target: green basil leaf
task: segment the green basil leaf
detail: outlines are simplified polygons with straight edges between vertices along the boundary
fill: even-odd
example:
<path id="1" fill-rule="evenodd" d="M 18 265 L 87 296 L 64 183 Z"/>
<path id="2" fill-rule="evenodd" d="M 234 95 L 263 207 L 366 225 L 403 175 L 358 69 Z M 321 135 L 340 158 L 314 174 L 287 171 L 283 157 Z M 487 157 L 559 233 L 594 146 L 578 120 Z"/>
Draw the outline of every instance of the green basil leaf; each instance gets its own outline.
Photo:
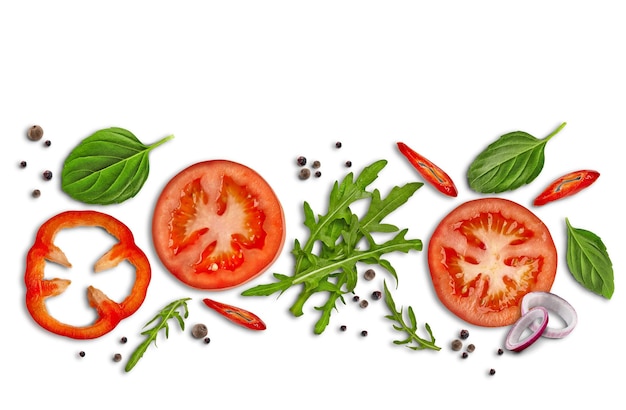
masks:
<path id="1" fill-rule="evenodd" d="M 608 254 L 606 247 L 600 238 L 595 234 L 587 230 L 572 227 L 566 217 L 567 231 L 567 253 L 566 257 L 569 270 L 575 279 L 587 289 L 608 299 L 612 297 L 614 290 L 614 274 L 611 261 Z"/>
<path id="2" fill-rule="evenodd" d="M 563 123 L 552 133 L 543 139 L 539 139 L 525 132 L 517 131 L 503 135 L 490 145 L 475 158 L 468 169 L 467 176 L 470 188 L 479 193 L 497 193 L 514 190 L 525 184 L 532 182 L 539 174 L 543 168 L 545 156 L 544 152 L 546 143 L 567 124 Z"/>
<path id="3" fill-rule="evenodd" d="M 130 131 L 120 128 L 109 128 L 98 131 L 81 141 L 71 152 L 65 160 L 62 172 L 62 190 L 74 199 L 84 203 L 106 205 L 122 202 L 136 195 L 145 183 L 149 173 L 148 155 L 150 151 L 173 137 L 171 135 L 151 145 L 146 145 L 141 142 Z"/>

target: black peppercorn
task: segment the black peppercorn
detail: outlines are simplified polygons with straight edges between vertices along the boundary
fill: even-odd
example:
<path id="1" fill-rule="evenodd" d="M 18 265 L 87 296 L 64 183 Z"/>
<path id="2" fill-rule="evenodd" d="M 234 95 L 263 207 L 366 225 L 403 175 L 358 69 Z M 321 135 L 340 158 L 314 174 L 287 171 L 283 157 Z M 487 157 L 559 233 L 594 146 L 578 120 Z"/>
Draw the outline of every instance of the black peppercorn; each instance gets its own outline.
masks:
<path id="1" fill-rule="evenodd" d="M 321 177 L 321 173 L 320 171 L 316 171 L 314 174 L 314 176 L 318 178 Z"/>
<path id="2" fill-rule="evenodd" d="M 464 329 L 460 331 L 460 338 L 463 339 L 467 339 L 469 336 L 469 331 L 465 329 Z"/>
<path id="3" fill-rule="evenodd" d="M 342 143 L 338 141 L 339 142 L 336 142 L 335 146 L 336 148 L 340 148 L 342 147 Z"/>
<path id="4" fill-rule="evenodd" d="M 361 308 L 366 308 L 368 305 L 369 304 L 367 300 L 362 300 L 359 305 L 360 305 Z"/>
<path id="5" fill-rule="evenodd" d="M 35 141 L 37 141 L 41 139 L 43 135 L 43 128 L 38 125 L 34 125 L 28 129 L 27 136 L 30 140 Z"/>
<path id="6" fill-rule="evenodd" d="M 467 352 L 463 352 L 462 354 L 462 358 L 464 359 L 468 357 L 468 353 Z"/>
<path id="7" fill-rule="evenodd" d="M 355 302 L 357 302 L 361 299 L 360 298 L 358 295 L 354 295 L 356 296 L 353 296 L 352 300 Z"/>
<path id="8" fill-rule="evenodd" d="M 309 178 L 311 173 L 309 169 L 304 168 L 304 169 L 301 170 L 299 174 L 299 178 L 302 180 L 305 180 Z"/>
<path id="9" fill-rule="evenodd" d="M 451 346 L 452 350 L 457 351 L 458 351 L 462 348 L 462 344 L 463 345 L 461 341 L 457 339 L 456 339 L 452 341 Z"/>
<path id="10" fill-rule="evenodd" d="M 361 331 L 361 336 L 365 337 L 366 335 L 367 337 L 368 333 L 366 330 L 362 330 L 364 331 Z"/>
<path id="11" fill-rule="evenodd" d="M 84 351 L 80 351 L 79 354 L 80 357 L 85 357 L 85 353 Z"/>
<path id="12" fill-rule="evenodd" d="M 37 198 L 41 196 L 41 191 L 38 189 L 34 189 L 31 194 L 33 198 Z"/>
<path id="13" fill-rule="evenodd" d="M 115 355 L 114 353 L 113 360 L 115 362 L 120 362 L 122 358 L 122 355 L 118 353 L 116 353 Z"/>
<path id="14" fill-rule="evenodd" d="M 499 348 L 497 352 L 498 355 L 502 355 L 504 353 L 503 349 Z"/>
<path id="15" fill-rule="evenodd" d="M 370 280 L 374 279 L 375 275 L 375 271 L 373 269 L 369 269 L 364 272 L 364 277 L 366 280 Z"/>
<path id="16" fill-rule="evenodd" d="M 198 339 L 200 338 L 204 338 L 208 334 L 208 330 L 205 324 L 197 324 L 192 327 L 191 333 L 193 337 Z"/>
<path id="17" fill-rule="evenodd" d="M 205 337 L 204 339 L 204 343 L 207 344 L 209 344 L 211 340 L 209 337 Z"/>
<path id="18" fill-rule="evenodd" d="M 297 163 L 299 166 L 303 166 L 306 165 L 307 162 L 306 157 L 302 156 L 299 156 L 297 159 Z"/>
<path id="19" fill-rule="evenodd" d="M 51 142 L 50 140 L 46 140 L 44 143 L 44 144 L 46 147 L 50 147 L 51 146 Z"/>
<path id="20" fill-rule="evenodd" d="M 345 325 L 341 325 L 340 328 L 341 331 L 345 331 L 347 330 L 347 326 Z"/>
<path id="21" fill-rule="evenodd" d="M 472 353 L 475 349 L 475 345 L 473 344 L 469 344 L 467 347 L 467 352 Z"/>
<path id="22" fill-rule="evenodd" d="M 496 372 L 495 369 L 491 368 L 493 369 L 490 369 L 489 374 L 491 375 L 495 375 Z"/>
<path id="23" fill-rule="evenodd" d="M 346 161 L 345 164 L 346 167 L 350 167 L 352 166 L 352 162 L 350 161 Z"/>
<path id="24" fill-rule="evenodd" d="M 123 344 L 127 342 L 127 338 L 126 337 L 122 337 L 120 340 L 120 344 L 121 343 Z"/>
<path id="25" fill-rule="evenodd" d="M 321 164 L 320 161 L 317 160 L 312 163 L 312 168 L 316 169 L 320 168 Z"/>
<path id="26" fill-rule="evenodd" d="M 52 172 L 48 170 L 47 170 L 42 173 L 44 180 L 51 180 L 53 175 L 52 176 Z"/>
<path id="27" fill-rule="evenodd" d="M 21 161 L 20 163 L 20 167 L 23 168 L 25 168 L 27 166 L 27 162 L 25 161 Z"/>
<path id="28" fill-rule="evenodd" d="M 372 293 L 372 297 L 374 300 L 378 300 L 381 299 L 382 295 L 383 294 L 379 291 L 375 291 Z"/>

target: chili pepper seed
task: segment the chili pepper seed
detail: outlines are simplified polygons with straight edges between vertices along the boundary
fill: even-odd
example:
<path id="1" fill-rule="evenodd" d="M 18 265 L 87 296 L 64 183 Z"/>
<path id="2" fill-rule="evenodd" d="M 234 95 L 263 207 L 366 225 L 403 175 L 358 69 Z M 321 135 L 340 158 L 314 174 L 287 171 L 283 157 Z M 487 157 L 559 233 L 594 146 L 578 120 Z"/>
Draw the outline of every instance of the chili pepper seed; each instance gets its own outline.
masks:
<path id="1" fill-rule="evenodd" d="M 122 355 L 118 353 L 116 353 L 115 355 L 114 353 L 113 360 L 115 362 L 120 362 L 122 359 Z"/>
<path id="2" fill-rule="evenodd" d="M 27 132 L 27 136 L 30 140 L 35 141 L 36 141 L 40 140 L 43 136 L 43 130 L 41 126 L 37 125 L 33 125 L 33 126 L 29 128 Z"/>
<path id="3" fill-rule="evenodd" d="M 364 274 L 364 278 L 369 281 L 369 280 L 373 280 L 375 276 L 376 275 L 374 270 L 372 269 L 367 269 Z"/>
<path id="4" fill-rule="evenodd" d="M 468 338 L 469 336 L 469 331 L 465 329 L 464 329 L 460 331 L 460 338 L 463 339 L 463 340 Z"/>
<path id="5" fill-rule="evenodd" d="M 458 339 L 456 339 L 452 341 L 451 346 L 452 350 L 457 351 L 459 351 L 462 347 L 463 343 Z"/>
<path id="6" fill-rule="evenodd" d="M 42 173 L 44 180 L 51 180 L 53 176 L 52 172 L 48 170 L 47 170 Z"/>
<path id="7" fill-rule="evenodd" d="M 205 324 L 197 324 L 195 325 L 194 325 L 191 331 L 193 337 L 198 339 L 200 338 L 204 338 L 208 334 L 208 330 Z"/>

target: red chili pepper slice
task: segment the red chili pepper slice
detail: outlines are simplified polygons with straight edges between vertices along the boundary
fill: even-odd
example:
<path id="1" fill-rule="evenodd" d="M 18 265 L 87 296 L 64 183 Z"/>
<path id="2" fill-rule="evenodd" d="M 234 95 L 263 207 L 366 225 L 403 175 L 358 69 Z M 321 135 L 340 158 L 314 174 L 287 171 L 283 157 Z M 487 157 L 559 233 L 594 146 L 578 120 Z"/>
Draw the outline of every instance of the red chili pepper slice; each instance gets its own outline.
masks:
<path id="1" fill-rule="evenodd" d="M 589 170 L 581 170 L 569 173 L 555 180 L 538 196 L 536 198 L 533 203 L 536 206 L 540 206 L 559 199 L 573 195 L 576 193 L 589 186 L 597 180 L 600 175 L 597 171 Z"/>
<path id="2" fill-rule="evenodd" d="M 451 178 L 440 168 L 429 160 L 422 156 L 402 142 L 398 142 L 397 145 L 400 152 L 404 155 L 420 174 L 424 178 L 439 191 L 447 196 L 456 197 L 457 195 L 457 189 Z"/>
<path id="3" fill-rule="evenodd" d="M 151 269 L 147 257 L 136 245 L 132 234 L 128 227 L 114 217 L 95 211 L 66 211 L 52 217 L 39 228 L 33 245 L 27 255 L 25 276 L 26 292 L 26 306 L 34 320 L 43 328 L 53 333 L 75 339 L 91 339 L 99 337 L 109 332 L 117 326 L 119 322 L 134 313 L 143 304 L 151 277 Z M 57 278 L 44 280 L 44 272 L 46 261 L 54 262 L 66 267 L 72 267 L 64 253 L 54 243 L 55 236 L 61 229 L 88 226 L 102 227 L 119 241 L 95 263 L 93 271 L 97 272 L 117 266 L 121 261 L 128 260 L 135 268 L 135 281 L 129 295 L 120 303 L 111 300 L 101 291 L 92 286 L 88 286 L 87 295 L 89 304 L 96 310 L 98 316 L 92 325 L 79 327 L 63 323 L 51 316 L 46 308 L 46 299 L 61 294 L 70 284 L 70 280 Z"/>
<path id="4" fill-rule="evenodd" d="M 267 325 L 256 315 L 246 310 L 230 305 L 222 303 L 206 298 L 202 300 L 208 307 L 216 311 L 235 323 L 252 330 L 265 330 Z"/>

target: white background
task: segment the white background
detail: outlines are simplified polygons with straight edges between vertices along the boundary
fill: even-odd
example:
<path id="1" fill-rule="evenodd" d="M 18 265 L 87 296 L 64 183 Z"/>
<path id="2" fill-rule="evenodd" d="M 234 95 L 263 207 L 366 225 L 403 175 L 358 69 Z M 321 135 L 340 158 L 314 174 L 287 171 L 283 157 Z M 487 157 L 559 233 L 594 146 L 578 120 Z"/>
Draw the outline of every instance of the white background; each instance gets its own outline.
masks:
<path id="1" fill-rule="evenodd" d="M 179 1 L 109 2 L 25 1 L 0 5 L 0 120 L 4 224 L 2 230 L 2 372 L 5 376 L 0 395 L 6 403 L 73 408 L 184 407 L 242 408 L 257 406 L 277 408 L 418 408 L 428 405 L 465 408 L 582 405 L 613 408 L 625 398 L 620 374 L 626 364 L 623 325 L 625 307 L 622 253 L 623 127 L 626 68 L 623 56 L 626 27 L 619 2 L 376 1 Z M 532 210 L 550 227 L 559 253 L 558 273 L 552 291 L 569 300 L 579 313 L 579 326 L 563 340 L 543 340 L 521 354 L 495 355 L 508 330 L 471 327 L 447 312 L 438 301 L 430 284 L 425 251 L 390 257 L 401 279 L 394 293 L 398 306 L 413 306 L 420 324 L 429 322 L 442 350 L 414 352 L 391 343 L 404 335 L 393 331 L 381 300 L 362 310 L 350 302 L 340 306 L 323 336 L 312 335 L 315 299 L 297 320 L 287 311 L 297 293 L 295 288 L 281 296 L 241 298 L 242 288 L 210 294 L 185 287 L 164 270 L 152 249 L 150 219 L 156 197 L 168 179 L 184 167 L 201 160 L 223 158 L 241 162 L 259 171 L 275 189 L 284 206 L 288 229 L 286 245 L 276 265 L 250 285 L 270 282 L 272 272 L 290 273 L 292 240 L 305 238 L 302 223 L 302 201 L 309 201 L 316 212 L 323 213 L 330 184 L 349 171 L 342 164 L 351 159 L 355 173 L 378 158 L 390 161 L 373 186 L 385 192 L 393 186 L 421 179 L 396 151 L 395 141 L 404 141 L 447 171 L 459 187 L 458 198 L 446 198 L 426 184 L 388 221 L 409 229 L 409 237 L 427 241 L 431 232 L 447 211 L 478 195 L 469 189 L 464 175 L 473 157 L 504 132 L 522 130 L 542 138 L 564 121 L 568 124 L 546 147 L 546 166 L 534 183 L 502 196 L 527 205 L 553 179 L 575 169 L 597 169 L 602 175 L 592 187 L 571 198 Z M 24 307 L 24 260 L 39 225 L 54 214 L 69 209 L 98 209 L 125 221 L 152 262 L 153 277 L 147 298 L 139 311 L 106 336 L 90 341 L 75 341 L 47 333 L 33 322 Z M 173 133 L 176 137 L 150 154 L 151 173 L 140 194 L 124 204 L 92 208 L 69 199 L 59 188 L 63 158 L 81 140 L 96 130 L 112 126 L 127 128 L 147 144 Z M 614 263 L 616 291 L 611 301 L 588 292 L 574 281 L 565 264 L 565 216 L 575 226 L 591 230 L 603 238 Z M 59 317 L 78 324 L 90 321 L 83 288 L 102 279 L 89 274 L 90 264 L 107 248 L 102 238 L 80 231 L 58 237 L 74 268 L 49 272 L 73 279 L 72 287 L 51 308 Z M 168 340 L 162 336 L 129 374 L 110 359 L 115 352 L 127 358 L 140 340 L 141 327 L 165 304 L 182 297 L 192 297 L 187 325 L 206 323 L 213 341 L 206 346 L 172 324 Z M 254 333 L 235 326 L 200 304 L 205 296 L 253 310 L 267 322 L 268 330 Z M 294 160 L 299 154 L 322 161 L 322 178 L 299 181 Z M 466 327 L 477 350 L 465 361 L 447 347 L 461 329 Z M 380 269 L 374 282 L 360 282 L 356 292 L 365 296 L 393 280 Z M 52 147 L 26 140 L 26 128 L 39 123 Z M 102 288 L 112 296 L 124 294 L 124 270 Z M 40 179 L 45 168 L 55 173 L 51 182 Z M 35 187 L 43 191 L 39 200 L 29 197 Z M 367 339 L 357 335 L 362 328 L 370 331 Z"/>

